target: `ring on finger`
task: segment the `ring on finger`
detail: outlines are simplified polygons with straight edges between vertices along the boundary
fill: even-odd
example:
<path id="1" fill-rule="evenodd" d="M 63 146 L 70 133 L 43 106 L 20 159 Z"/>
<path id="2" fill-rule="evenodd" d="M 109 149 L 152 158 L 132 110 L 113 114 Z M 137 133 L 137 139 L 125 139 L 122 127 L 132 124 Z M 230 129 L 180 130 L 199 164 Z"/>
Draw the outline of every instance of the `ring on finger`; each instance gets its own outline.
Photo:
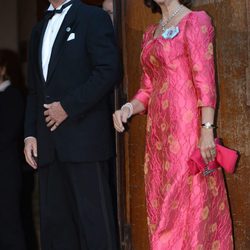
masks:
<path id="1" fill-rule="evenodd" d="M 211 149 L 210 151 L 212 155 L 215 155 L 216 154 L 216 150 L 215 149 Z"/>

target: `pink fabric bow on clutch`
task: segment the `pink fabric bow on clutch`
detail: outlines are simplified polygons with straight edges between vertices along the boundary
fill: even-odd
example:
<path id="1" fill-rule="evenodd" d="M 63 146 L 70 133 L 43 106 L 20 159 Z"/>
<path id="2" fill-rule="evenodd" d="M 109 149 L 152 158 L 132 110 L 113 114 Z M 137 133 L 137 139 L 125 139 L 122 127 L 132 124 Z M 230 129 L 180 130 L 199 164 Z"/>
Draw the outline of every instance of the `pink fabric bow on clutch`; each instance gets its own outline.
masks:
<path id="1" fill-rule="evenodd" d="M 215 140 L 216 148 L 216 157 L 214 161 L 207 164 L 204 161 L 202 157 L 199 149 L 197 148 L 191 156 L 188 162 L 188 165 L 190 169 L 191 174 L 194 175 L 200 172 L 203 172 L 204 176 L 208 175 L 216 170 L 218 167 L 222 167 L 228 173 L 233 173 L 235 169 L 236 162 L 238 158 L 238 155 L 236 151 L 225 147 L 221 145 L 220 141 L 217 137 Z"/>

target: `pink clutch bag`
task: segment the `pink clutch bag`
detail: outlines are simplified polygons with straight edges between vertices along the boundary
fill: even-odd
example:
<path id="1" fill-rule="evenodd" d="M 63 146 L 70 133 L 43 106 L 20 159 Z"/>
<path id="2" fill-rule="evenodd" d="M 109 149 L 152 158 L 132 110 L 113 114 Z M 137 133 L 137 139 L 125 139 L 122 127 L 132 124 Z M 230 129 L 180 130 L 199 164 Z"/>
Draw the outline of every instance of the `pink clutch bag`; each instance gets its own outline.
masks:
<path id="1" fill-rule="evenodd" d="M 204 161 L 198 148 L 194 151 L 190 158 L 188 162 L 188 165 L 190 169 L 191 174 L 194 175 L 202 171 L 205 176 L 215 171 L 218 167 L 222 167 L 227 173 L 233 173 L 235 170 L 235 166 L 238 158 L 238 154 L 237 151 L 227 148 L 221 145 L 220 141 L 217 137 L 215 140 L 216 148 L 216 157 L 214 161 L 207 164 Z"/>

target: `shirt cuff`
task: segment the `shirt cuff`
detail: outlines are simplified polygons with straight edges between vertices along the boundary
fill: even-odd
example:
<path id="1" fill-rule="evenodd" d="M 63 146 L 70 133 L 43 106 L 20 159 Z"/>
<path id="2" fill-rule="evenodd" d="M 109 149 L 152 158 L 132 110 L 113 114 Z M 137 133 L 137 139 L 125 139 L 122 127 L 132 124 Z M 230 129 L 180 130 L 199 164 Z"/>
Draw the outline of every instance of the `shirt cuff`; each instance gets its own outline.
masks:
<path id="1" fill-rule="evenodd" d="M 24 143 L 27 139 L 32 138 L 37 139 L 33 136 L 29 136 L 25 138 L 24 141 Z"/>

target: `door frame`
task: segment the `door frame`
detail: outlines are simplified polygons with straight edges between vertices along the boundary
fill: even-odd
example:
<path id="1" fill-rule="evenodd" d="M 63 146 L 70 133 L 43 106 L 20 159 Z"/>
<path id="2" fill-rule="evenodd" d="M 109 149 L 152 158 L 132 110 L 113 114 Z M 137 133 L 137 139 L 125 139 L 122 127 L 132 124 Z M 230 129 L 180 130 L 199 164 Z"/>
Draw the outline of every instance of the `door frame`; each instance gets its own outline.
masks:
<path id="1" fill-rule="evenodd" d="M 126 166 L 126 159 L 128 158 L 126 154 L 127 150 L 126 151 L 127 140 L 126 135 L 116 133 L 116 172 L 117 194 L 117 209 L 119 232 L 120 244 L 121 250 L 132 250 L 131 239 L 131 226 L 128 222 L 128 213 L 129 195 L 127 192 L 127 186 L 129 175 L 127 172 L 129 170 Z M 124 71 L 123 81 L 116 87 L 115 92 L 115 110 L 119 109 L 127 100 L 127 94 L 125 90 L 124 86 L 127 86 L 126 70 L 124 67 L 126 67 L 126 55 L 123 53 L 125 44 L 124 43 L 124 27 L 125 22 L 124 13 L 125 0 L 113 0 L 114 8 L 114 27 L 119 49 L 120 54 Z"/>

